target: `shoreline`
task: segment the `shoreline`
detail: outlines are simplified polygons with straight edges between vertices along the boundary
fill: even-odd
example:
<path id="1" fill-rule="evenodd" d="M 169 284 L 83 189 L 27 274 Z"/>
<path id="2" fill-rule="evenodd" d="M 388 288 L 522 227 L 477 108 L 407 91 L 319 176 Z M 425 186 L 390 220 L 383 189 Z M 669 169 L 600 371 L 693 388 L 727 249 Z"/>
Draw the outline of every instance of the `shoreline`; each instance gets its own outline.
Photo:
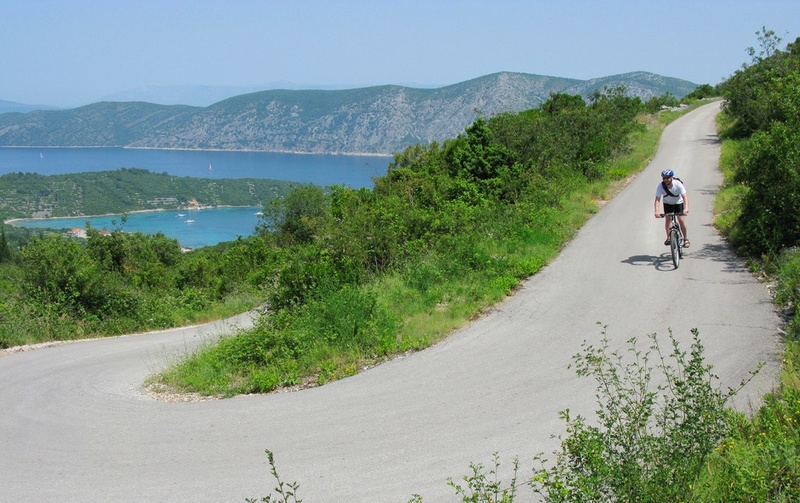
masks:
<path id="1" fill-rule="evenodd" d="M 112 146 L 40 146 L 10 145 L 12 146 L 0 146 L 0 148 L 17 149 L 112 149 L 116 148 L 130 150 L 151 150 L 174 151 L 207 152 L 219 152 L 266 153 L 300 155 L 321 155 L 344 156 L 379 157 L 385 157 L 392 158 L 394 153 L 345 152 L 313 152 L 282 150 L 235 149 L 184 148 L 180 147 L 147 147 L 125 146 L 114 145 Z"/>
<path id="2" fill-rule="evenodd" d="M 229 208 L 261 208 L 261 206 L 254 206 L 218 205 L 216 206 L 202 206 L 187 208 L 162 208 L 135 210 L 124 212 L 107 213 L 96 215 L 81 215 L 69 216 L 47 217 L 20 217 L 4 220 L 3 223 L 9 225 L 16 226 L 14 223 L 28 221 L 51 221 L 77 219 L 90 218 L 99 218 L 121 216 L 127 214 L 160 213 L 158 212 L 198 210 Z"/>

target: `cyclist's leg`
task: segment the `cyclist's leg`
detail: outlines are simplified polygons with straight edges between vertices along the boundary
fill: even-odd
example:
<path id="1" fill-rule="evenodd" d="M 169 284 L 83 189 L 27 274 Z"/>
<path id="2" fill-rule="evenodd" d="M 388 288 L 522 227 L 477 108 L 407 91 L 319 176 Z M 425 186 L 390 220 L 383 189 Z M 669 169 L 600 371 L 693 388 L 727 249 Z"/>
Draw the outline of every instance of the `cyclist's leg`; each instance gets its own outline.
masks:
<path id="1" fill-rule="evenodd" d="M 679 216 L 681 217 L 678 217 L 678 221 L 684 241 L 684 247 L 688 247 L 690 243 L 687 234 L 685 221 L 683 216 Z"/>
<path id="2" fill-rule="evenodd" d="M 688 247 L 690 245 L 685 221 L 685 217 L 682 215 L 678 216 L 678 221 L 684 240 L 684 247 Z M 684 209 L 684 204 L 682 203 L 679 205 L 680 209 L 677 213 L 683 213 Z"/>
<path id="3" fill-rule="evenodd" d="M 670 218 L 666 217 L 664 218 L 665 222 L 665 227 L 666 239 L 664 244 L 667 245 L 669 244 L 670 234 L 670 229 L 671 223 Z"/>
<path id="4" fill-rule="evenodd" d="M 666 239 L 664 243 L 665 245 L 669 245 L 670 235 L 671 219 L 665 216 L 664 221 L 665 219 L 665 229 Z M 667 214 L 675 211 L 674 206 L 663 202 L 663 212 L 666 216 Z"/>

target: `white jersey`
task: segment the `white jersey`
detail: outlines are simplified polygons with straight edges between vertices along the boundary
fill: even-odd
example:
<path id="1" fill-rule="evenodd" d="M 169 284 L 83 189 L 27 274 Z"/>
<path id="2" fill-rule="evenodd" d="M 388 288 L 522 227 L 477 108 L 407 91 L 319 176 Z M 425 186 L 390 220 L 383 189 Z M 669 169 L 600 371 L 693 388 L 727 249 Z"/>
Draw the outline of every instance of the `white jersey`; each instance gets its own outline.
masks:
<path id="1" fill-rule="evenodd" d="M 659 182 L 656 193 L 656 198 L 663 197 L 663 202 L 667 204 L 676 205 L 684 202 L 683 195 L 687 193 L 685 186 L 678 180 L 673 178 L 672 186 L 669 190 L 674 196 L 669 195 L 664 188 L 664 184 Z"/>

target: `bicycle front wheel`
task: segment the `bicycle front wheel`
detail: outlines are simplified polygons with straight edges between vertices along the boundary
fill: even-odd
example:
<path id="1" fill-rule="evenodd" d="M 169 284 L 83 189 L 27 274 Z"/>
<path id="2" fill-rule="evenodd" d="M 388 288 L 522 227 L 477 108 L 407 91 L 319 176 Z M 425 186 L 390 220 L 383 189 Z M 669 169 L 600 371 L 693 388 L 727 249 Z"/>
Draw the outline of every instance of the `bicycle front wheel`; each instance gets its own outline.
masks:
<path id="1" fill-rule="evenodd" d="M 681 257 L 681 245 L 679 236 L 677 231 L 670 231 L 670 246 L 672 261 L 676 270 L 679 266 Z"/>

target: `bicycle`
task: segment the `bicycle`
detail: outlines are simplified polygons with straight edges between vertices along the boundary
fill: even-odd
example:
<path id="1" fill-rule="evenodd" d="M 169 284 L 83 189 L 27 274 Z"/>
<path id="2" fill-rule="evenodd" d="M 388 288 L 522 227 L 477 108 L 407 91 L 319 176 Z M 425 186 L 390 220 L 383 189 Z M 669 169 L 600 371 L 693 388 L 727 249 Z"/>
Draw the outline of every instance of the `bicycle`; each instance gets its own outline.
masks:
<path id="1" fill-rule="evenodd" d="M 666 214 L 661 214 L 661 218 L 670 218 L 671 220 L 669 235 L 670 250 L 673 264 L 676 270 L 678 268 L 683 254 L 684 237 L 679 224 L 678 217 L 686 214 L 684 213 L 670 213 Z"/>

